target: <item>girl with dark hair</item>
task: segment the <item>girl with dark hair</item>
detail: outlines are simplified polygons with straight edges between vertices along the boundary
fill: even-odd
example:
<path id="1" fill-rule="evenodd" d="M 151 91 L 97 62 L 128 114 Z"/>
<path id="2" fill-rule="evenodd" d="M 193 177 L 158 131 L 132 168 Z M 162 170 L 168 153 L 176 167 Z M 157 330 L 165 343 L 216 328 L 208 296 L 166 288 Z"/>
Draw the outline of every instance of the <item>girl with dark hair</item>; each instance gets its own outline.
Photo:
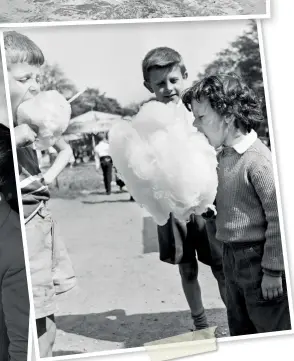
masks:
<path id="1" fill-rule="evenodd" d="M 218 157 L 218 175 L 219 181 L 216 199 L 215 238 L 223 244 L 223 264 L 226 282 L 227 308 L 230 332 L 232 336 L 291 329 L 279 219 L 271 152 L 258 138 L 255 130 L 263 120 L 259 100 L 251 89 L 235 75 L 217 75 L 206 77 L 184 92 L 183 101 L 187 108 L 194 113 L 194 126 L 207 137 L 211 145 L 220 150 Z"/>

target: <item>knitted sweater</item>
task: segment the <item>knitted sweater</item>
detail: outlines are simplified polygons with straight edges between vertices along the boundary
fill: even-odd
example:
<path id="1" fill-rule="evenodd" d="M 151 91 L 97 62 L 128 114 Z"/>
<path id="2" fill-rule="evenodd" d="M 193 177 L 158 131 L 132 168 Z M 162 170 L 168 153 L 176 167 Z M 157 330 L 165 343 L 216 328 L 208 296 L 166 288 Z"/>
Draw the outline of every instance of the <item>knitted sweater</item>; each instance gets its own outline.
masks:
<path id="1" fill-rule="evenodd" d="M 242 242 L 259 241 L 264 242 L 264 252 L 262 262 L 263 269 L 270 271 L 283 271 L 284 267 L 276 195 L 274 176 L 272 166 L 271 151 L 257 138 L 248 149 L 243 152 L 238 152 L 232 147 L 225 147 L 219 154 L 219 163 L 218 172 L 219 182 L 216 200 L 217 215 L 216 218 L 216 238 L 221 241 L 226 242 Z"/>

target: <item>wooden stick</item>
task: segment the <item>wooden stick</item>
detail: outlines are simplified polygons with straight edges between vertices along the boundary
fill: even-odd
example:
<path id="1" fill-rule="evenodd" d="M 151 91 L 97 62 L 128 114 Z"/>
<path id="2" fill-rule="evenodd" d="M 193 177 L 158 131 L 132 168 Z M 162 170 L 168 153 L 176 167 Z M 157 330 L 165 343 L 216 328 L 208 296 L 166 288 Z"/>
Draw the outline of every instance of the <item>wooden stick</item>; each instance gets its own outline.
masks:
<path id="1" fill-rule="evenodd" d="M 70 103 L 74 101 L 76 99 L 83 93 L 84 93 L 86 89 L 83 89 L 83 90 L 74 95 L 73 97 L 68 100 L 68 103 Z"/>

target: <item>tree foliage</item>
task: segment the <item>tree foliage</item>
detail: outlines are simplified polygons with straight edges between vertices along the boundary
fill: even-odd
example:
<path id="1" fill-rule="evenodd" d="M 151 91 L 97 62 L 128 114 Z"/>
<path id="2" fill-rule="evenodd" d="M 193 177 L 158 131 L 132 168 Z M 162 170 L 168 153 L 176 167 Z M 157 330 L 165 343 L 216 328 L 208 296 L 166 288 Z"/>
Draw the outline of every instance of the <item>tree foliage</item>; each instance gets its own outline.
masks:
<path id="1" fill-rule="evenodd" d="M 89 88 L 75 100 L 71 103 L 72 109 L 72 118 L 92 110 L 125 116 L 133 116 L 136 112 L 135 107 L 122 107 L 115 98 L 108 97 L 97 88 Z M 41 80 L 42 90 L 46 91 L 51 90 L 56 90 L 65 96 L 66 99 L 69 99 L 78 92 L 78 90 L 74 83 L 68 78 L 58 64 L 49 65 L 47 62 L 42 69 Z"/>
<path id="2" fill-rule="evenodd" d="M 255 21 L 250 21 L 249 28 L 240 36 L 236 40 L 230 44 L 230 46 L 217 54 L 215 59 L 212 63 L 207 65 L 203 73 L 198 73 L 198 80 L 199 80 L 206 76 L 218 73 L 230 73 L 232 72 L 238 74 L 247 84 L 251 88 L 256 92 L 260 99 L 263 111 L 265 122 L 265 127 L 267 127 L 267 116 L 265 98 L 261 63 L 260 50 L 258 36 L 257 25 Z"/>
<path id="3" fill-rule="evenodd" d="M 42 67 L 41 78 L 42 90 L 46 91 L 51 90 L 56 90 L 62 94 L 67 98 L 65 99 L 69 99 L 76 94 L 78 90 L 75 85 L 65 74 L 58 64 L 51 65 L 47 63 Z"/>

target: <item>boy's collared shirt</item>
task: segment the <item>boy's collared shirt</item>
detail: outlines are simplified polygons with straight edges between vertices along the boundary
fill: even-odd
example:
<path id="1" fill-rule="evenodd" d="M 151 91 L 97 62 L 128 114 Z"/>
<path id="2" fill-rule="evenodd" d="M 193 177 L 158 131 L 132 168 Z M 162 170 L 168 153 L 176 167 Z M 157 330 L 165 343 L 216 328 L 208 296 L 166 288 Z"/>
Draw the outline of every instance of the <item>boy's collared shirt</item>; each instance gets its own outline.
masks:
<path id="1" fill-rule="evenodd" d="M 236 143 L 232 148 L 234 148 L 238 154 L 244 154 L 253 144 L 256 140 L 257 138 L 257 134 L 254 130 L 250 130 L 252 131 L 244 136 L 240 142 Z"/>
<path id="2" fill-rule="evenodd" d="M 261 265 L 265 272 L 272 275 L 280 275 L 284 270 L 282 246 L 274 178 L 271 155 L 270 151 L 257 136 L 256 131 L 251 131 L 236 144 L 233 146 L 224 147 L 223 151 L 219 155 L 218 180 L 219 178 L 218 190 L 216 200 L 217 214 L 216 221 L 217 231 L 216 236 L 220 241 L 227 242 L 259 242 L 264 243 L 264 252 Z"/>

